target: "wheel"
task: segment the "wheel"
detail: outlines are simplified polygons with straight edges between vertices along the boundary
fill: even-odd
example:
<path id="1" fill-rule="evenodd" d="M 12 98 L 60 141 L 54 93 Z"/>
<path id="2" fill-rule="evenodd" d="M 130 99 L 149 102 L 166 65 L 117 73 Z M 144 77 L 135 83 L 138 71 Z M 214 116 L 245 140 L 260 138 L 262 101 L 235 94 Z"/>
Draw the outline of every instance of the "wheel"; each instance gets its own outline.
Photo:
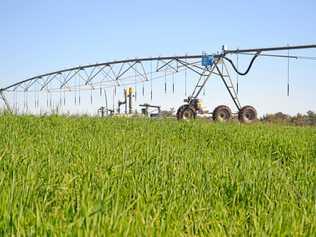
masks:
<path id="1" fill-rule="evenodd" d="M 221 122 L 225 122 L 230 120 L 232 117 L 232 113 L 229 107 L 224 105 L 220 105 L 215 108 L 213 112 L 213 120 Z"/>
<path id="2" fill-rule="evenodd" d="M 195 119 L 196 116 L 196 112 L 194 108 L 189 105 L 183 105 L 178 109 L 177 114 L 177 119 L 180 120 L 188 120 Z"/>
<path id="3" fill-rule="evenodd" d="M 185 107 L 186 106 L 188 105 L 183 105 L 179 107 L 176 114 L 177 120 L 181 120 L 182 118 L 182 112 Z"/>
<path id="4" fill-rule="evenodd" d="M 238 118 L 240 122 L 245 123 L 251 123 L 257 120 L 257 112 L 255 108 L 251 106 L 245 106 L 241 108 L 238 114 Z"/>

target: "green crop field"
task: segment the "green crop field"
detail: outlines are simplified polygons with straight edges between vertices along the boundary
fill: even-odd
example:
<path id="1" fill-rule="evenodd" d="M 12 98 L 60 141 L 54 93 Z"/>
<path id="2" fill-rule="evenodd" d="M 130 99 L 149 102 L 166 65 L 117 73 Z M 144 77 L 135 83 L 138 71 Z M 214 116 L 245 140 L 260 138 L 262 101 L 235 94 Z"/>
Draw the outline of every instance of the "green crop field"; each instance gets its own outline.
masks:
<path id="1" fill-rule="evenodd" d="M 250 125 L 209 123 L 204 121 L 180 122 L 169 120 L 155 120 L 118 118 L 104 119 L 83 117 L 79 118 L 15 116 L 3 115 L 0 120 L 0 235 L 27 236 L 198 236 L 240 236 L 245 235 L 268 236 L 316 236 L 316 128 L 259 124 Z"/>

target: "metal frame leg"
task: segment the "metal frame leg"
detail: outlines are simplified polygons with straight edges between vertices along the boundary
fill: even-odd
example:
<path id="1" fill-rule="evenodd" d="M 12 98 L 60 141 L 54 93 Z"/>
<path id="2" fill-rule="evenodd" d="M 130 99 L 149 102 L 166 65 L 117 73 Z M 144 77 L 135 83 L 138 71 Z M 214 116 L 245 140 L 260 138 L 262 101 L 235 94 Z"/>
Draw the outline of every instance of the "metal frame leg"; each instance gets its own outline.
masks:
<path id="1" fill-rule="evenodd" d="M 1 98 L 4 102 L 6 106 L 8 112 L 12 113 L 11 107 L 10 106 L 3 92 L 4 91 L 0 91 L 0 96 Z"/>

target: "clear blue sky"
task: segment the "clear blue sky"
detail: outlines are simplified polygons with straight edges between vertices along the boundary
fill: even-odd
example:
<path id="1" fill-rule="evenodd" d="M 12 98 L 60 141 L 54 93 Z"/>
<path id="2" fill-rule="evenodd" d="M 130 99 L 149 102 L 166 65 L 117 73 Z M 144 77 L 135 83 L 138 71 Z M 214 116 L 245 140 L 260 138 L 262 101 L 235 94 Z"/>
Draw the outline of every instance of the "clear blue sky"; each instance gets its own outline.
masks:
<path id="1" fill-rule="evenodd" d="M 2 0 L 0 4 L 0 87 L 42 73 L 80 64 L 86 64 L 124 58 L 163 55 L 171 55 L 188 53 L 215 52 L 224 44 L 231 48 L 282 46 L 288 44 L 307 44 L 316 43 L 316 0 L 297 1 L 273 0 L 257 1 L 253 0 L 233 1 L 214 1 L 190 0 L 175 1 L 159 0 L 155 1 L 143 0 L 126 1 L 76 0 L 61 1 L 51 0 Z M 289 113 L 305 112 L 309 109 L 316 110 L 316 62 L 296 62 L 292 65 L 291 84 L 292 92 L 290 97 L 286 97 L 286 61 L 261 59 L 255 66 L 253 71 L 241 84 L 241 101 L 255 106 L 263 113 L 281 111 Z M 212 98 L 214 103 L 221 103 L 220 93 L 215 91 Z M 296 54 L 316 56 L 316 50 L 292 53 Z M 209 84 L 210 95 L 212 88 Z"/>

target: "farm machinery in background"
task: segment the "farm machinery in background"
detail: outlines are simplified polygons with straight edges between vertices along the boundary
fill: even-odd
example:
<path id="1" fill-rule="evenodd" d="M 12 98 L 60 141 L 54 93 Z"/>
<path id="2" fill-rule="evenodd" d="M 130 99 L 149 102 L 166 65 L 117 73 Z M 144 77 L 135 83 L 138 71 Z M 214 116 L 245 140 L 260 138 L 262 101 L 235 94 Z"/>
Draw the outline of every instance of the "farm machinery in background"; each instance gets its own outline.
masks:
<path id="1" fill-rule="evenodd" d="M 74 95 L 74 105 L 83 107 L 81 97 L 84 92 L 90 93 L 90 101 L 93 105 L 93 92 L 100 90 L 100 98 L 104 97 L 106 104 L 98 109 L 98 113 L 102 116 L 121 114 L 121 106 L 124 106 L 124 114 L 133 114 L 133 98 L 136 102 L 136 85 L 142 85 L 142 93 L 144 97 L 144 84 L 150 85 L 150 98 L 152 101 L 153 91 L 153 81 L 158 79 L 165 80 L 165 92 L 167 91 L 166 78 L 170 76 L 174 78 L 174 74 L 181 74 L 186 82 L 187 71 L 197 76 L 192 93 L 184 100 L 184 104 L 177 109 L 175 116 L 178 120 L 189 120 L 205 114 L 217 121 L 229 121 L 236 114 L 239 121 L 245 123 L 251 123 L 257 119 L 257 110 L 250 105 L 242 106 L 238 97 L 238 87 L 233 82 L 229 72 L 234 71 L 237 75 L 244 76 L 248 74 L 258 56 L 287 58 L 289 63 L 289 58 L 302 59 L 311 59 L 307 57 L 276 54 L 266 54 L 265 52 L 316 48 L 316 45 L 299 45 L 294 46 L 228 50 L 223 47 L 221 52 L 216 54 L 185 55 L 181 56 L 140 58 L 114 61 L 75 67 L 40 75 L 15 83 L 0 89 L 0 98 L 3 102 L 4 107 L 9 111 L 18 112 L 21 108 L 30 112 L 43 110 L 71 106 L 66 101 L 70 99 L 68 95 Z M 238 112 L 233 114 L 231 109 L 226 105 L 217 106 L 211 113 L 204 111 L 199 97 L 207 82 L 213 76 L 219 78 L 223 83 Z M 145 102 L 140 105 L 143 115 L 157 118 L 161 113 L 161 105 L 153 105 Z M 252 57 L 246 70 L 241 73 L 229 55 L 247 55 Z M 116 91 L 123 88 L 124 100 L 116 102 Z M 112 107 L 108 102 L 108 90 L 112 90 Z M 28 93 L 33 93 L 32 106 L 31 110 Z M 174 94 L 175 86 L 173 80 L 172 90 Z M 16 101 L 23 98 L 23 104 Z M 153 113 L 148 111 L 153 109 L 157 111 Z"/>
<path id="2" fill-rule="evenodd" d="M 106 106 L 103 106 L 98 109 L 98 113 L 101 117 L 118 115 L 131 116 L 138 115 L 137 110 L 134 106 L 135 102 L 135 90 L 133 87 L 129 87 L 124 89 L 124 99 L 123 101 L 119 100 L 118 103 L 117 109 L 117 113 L 114 113 L 114 110 L 109 109 L 107 104 L 106 102 Z M 141 115 L 147 117 L 160 117 L 161 111 L 161 106 L 153 105 L 146 103 L 144 104 L 140 104 L 139 107 L 141 107 Z M 121 106 L 123 106 L 124 104 L 124 111 L 122 114 L 121 110 Z"/>
<path id="3" fill-rule="evenodd" d="M 156 117 L 160 117 L 161 115 L 161 106 L 148 104 L 149 103 L 144 103 L 146 104 L 141 104 L 138 106 L 142 107 L 141 112 L 144 116 L 153 118 Z"/>
<path id="4" fill-rule="evenodd" d="M 132 98 L 133 100 L 134 88 L 130 87 L 125 89 L 124 90 L 124 101 L 118 101 L 118 105 L 117 112 L 120 114 L 121 109 L 120 109 L 122 105 L 125 105 L 125 114 L 132 114 L 133 103 Z"/>

